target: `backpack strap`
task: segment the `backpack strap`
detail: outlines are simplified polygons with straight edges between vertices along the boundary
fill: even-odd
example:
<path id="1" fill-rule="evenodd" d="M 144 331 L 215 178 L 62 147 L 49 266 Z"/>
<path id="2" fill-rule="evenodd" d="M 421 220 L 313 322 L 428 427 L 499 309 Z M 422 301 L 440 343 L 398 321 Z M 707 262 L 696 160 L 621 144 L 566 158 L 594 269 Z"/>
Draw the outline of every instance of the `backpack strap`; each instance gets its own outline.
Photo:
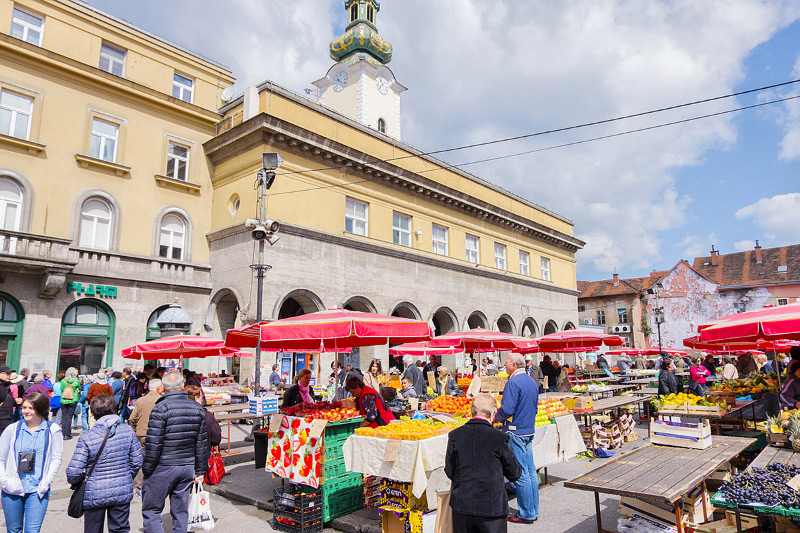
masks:
<path id="1" fill-rule="evenodd" d="M 106 435 L 91 466 L 84 480 L 87 481 L 93 472 L 98 461 L 103 451 L 107 441 L 110 435 L 111 430 L 113 426 L 108 428 Z"/>

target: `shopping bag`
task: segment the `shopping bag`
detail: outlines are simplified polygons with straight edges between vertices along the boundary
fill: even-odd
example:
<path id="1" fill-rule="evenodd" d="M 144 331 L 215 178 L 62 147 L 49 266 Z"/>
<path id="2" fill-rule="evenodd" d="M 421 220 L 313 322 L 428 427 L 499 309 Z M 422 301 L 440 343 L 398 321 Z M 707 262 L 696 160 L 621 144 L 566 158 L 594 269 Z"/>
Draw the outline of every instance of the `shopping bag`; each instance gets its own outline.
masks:
<path id="1" fill-rule="evenodd" d="M 215 447 L 211 452 L 209 456 L 207 473 L 206 471 L 204 482 L 210 485 L 218 485 L 226 474 L 224 464 L 220 453 L 218 447 Z"/>
<path id="2" fill-rule="evenodd" d="M 202 483 L 195 483 L 192 488 L 190 500 L 189 504 L 188 529 L 193 530 L 197 530 L 208 531 L 214 528 L 215 524 L 210 508 L 209 497 L 209 493 L 203 490 Z"/>
<path id="3" fill-rule="evenodd" d="M 450 491 L 441 491 L 437 493 L 437 512 L 435 524 L 434 533 L 453 533 L 454 531 L 452 519 L 452 510 L 449 505 L 450 497 Z"/>

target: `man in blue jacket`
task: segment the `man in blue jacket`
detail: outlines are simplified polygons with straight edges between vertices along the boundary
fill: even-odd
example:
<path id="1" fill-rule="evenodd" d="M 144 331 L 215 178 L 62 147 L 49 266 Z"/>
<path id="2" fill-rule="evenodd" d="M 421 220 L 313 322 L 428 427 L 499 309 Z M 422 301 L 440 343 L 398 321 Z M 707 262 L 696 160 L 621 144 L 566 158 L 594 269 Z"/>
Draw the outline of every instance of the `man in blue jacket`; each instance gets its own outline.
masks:
<path id="1" fill-rule="evenodd" d="M 510 354 L 504 364 L 509 378 L 502 395 L 501 405 L 494 417 L 496 421 L 503 422 L 503 431 L 510 435 L 509 445 L 522 469 L 522 473 L 516 484 L 516 491 L 518 510 L 517 514 L 508 516 L 509 522 L 529 524 L 538 519 L 539 494 L 538 477 L 532 451 L 535 429 L 535 420 L 538 409 L 538 385 L 525 373 L 525 359 L 519 354 Z"/>

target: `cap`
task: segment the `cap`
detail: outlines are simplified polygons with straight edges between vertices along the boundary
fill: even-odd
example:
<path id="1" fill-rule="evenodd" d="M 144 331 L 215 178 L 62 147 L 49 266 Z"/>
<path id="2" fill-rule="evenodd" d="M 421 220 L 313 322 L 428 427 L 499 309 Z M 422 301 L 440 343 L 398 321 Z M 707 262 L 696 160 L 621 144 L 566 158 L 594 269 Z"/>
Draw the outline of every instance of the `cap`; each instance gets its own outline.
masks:
<path id="1" fill-rule="evenodd" d="M 532 361 L 532 357 L 529 355 L 525 357 L 525 361 Z"/>
<path id="2" fill-rule="evenodd" d="M 0 365 L 0 373 L 5 373 L 10 374 L 13 372 L 11 368 L 9 366 L 5 365 Z"/>

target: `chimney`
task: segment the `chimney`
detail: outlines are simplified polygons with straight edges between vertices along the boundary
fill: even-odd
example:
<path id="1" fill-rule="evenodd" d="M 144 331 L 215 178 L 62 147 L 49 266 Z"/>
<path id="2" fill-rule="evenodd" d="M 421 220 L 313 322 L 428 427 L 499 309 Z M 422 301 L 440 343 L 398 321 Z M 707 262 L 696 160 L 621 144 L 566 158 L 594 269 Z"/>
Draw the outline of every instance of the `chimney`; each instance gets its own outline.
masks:
<path id="1" fill-rule="evenodd" d="M 613 284 L 615 287 L 619 285 L 619 274 L 615 272 L 613 275 Z"/>
<path id="2" fill-rule="evenodd" d="M 762 264 L 763 262 L 763 254 L 761 246 L 760 247 L 759 243 L 757 239 L 755 242 L 755 249 L 754 247 L 755 253 L 756 263 L 758 264 Z"/>
<path id="3" fill-rule="evenodd" d="M 711 265 L 713 266 L 717 266 L 718 264 L 718 257 L 719 253 L 717 249 L 716 251 L 714 245 L 712 245 L 711 254 Z"/>

